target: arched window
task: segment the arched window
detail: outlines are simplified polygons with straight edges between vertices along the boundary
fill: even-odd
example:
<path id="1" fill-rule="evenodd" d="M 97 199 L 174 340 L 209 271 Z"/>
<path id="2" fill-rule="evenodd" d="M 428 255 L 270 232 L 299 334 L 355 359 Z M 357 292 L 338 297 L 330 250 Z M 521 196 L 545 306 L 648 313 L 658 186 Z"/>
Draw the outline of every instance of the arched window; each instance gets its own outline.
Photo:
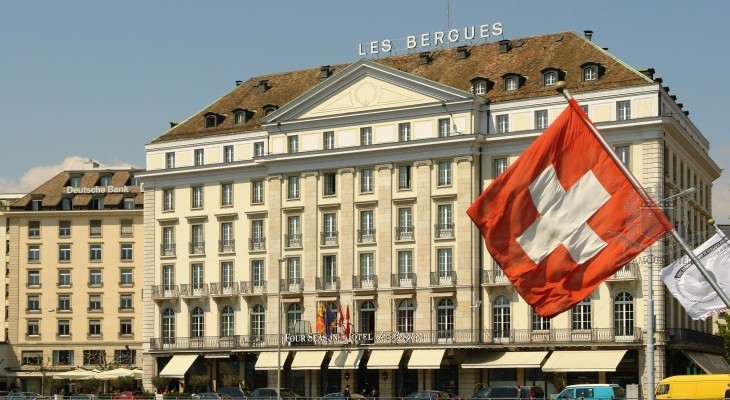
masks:
<path id="1" fill-rule="evenodd" d="M 216 126 L 217 124 L 217 119 L 218 119 L 216 115 L 207 115 L 205 118 L 205 127 L 207 128 L 211 128 Z"/>
<path id="2" fill-rule="evenodd" d="M 439 339 L 449 338 L 453 338 L 454 322 L 454 301 L 450 298 L 445 298 L 440 300 L 437 306 L 437 334 Z"/>
<path id="3" fill-rule="evenodd" d="M 633 335 L 634 325 L 634 309 L 633 296 L 626 291 L 618 293 L 614 299 L 614 325 L 615 335 L 620 336 L 629 336 Z"/>
<path id="4" fill-rule="evenodd" d="M 175 339 L 176 331 L 175 333 L 176 318 L 174 310 L 171 308 L 166 308 L 163 313 L 161 330 L 162 338 L 164 343 L 173 343 Z"/>
<path id="5" fill-rule="evenodd" d="M 588 297 L 577 304 L 573 307 L 571 315 L 572 321 L 572 330 L 580 330 L 591 329 L 591 303 Z"/>
<path id="6" fill-rule="evenodd" d="M 252 308 L 251 313 L 251 334 L 252 338 L 263 339 L 263 335 L 265 334 L 265 310 L 262 304 L 257 304 Z"/>
<path id="7" fill-rule="evenodd" d="M 234 124 L 242 124 L 246 122 L 246 112 L 242 110 L 239 110 L 234 112 Z"/>
<path id="8" fill-rule="evenodd" d="M 505 296 L 498 296 L 495 300 L 493 306 L 493 338 L 508 338 L 510 334 L 511 325 L 510 304 L 509 299 Z"/>
<path id="9" fill-rule="evenodd" d="M 508 76 L 504 78 L 504 83 L 505 91 L 510 91 L 517 90 L 519 87 L 519 77 L 517 76 Z"/>
<path id="10" fill-rule="evenodd" d="M 232 306 L 228 305 L 221 310 L 220 316 L 220 329 L 219 333 L 220 337 L 231 337 L 235 335 L 235 325 L 234 310 Z"/>
<path id="11" fill-rule="evenodd" d="M 196 307 L 191 311 L 190 330 L 190 338 L 201 338 L 205 336 L 205 318 L 203 309 L 200 307 Z"/>
<path id="12" fill-rule="evenodd" d="M 397 313 L 397 328 L 398 332 L 413 332 L 414 324 L 414 313 L 415 309 L 413 300 L 409 299 L 404 299 L 406 300 L 402 300 L 398 306 Z"/>
<path id="13" fill-rule="evenodd" d="M 557 71 L 545 71 L 543 75 L 543 85 L 545 86 L 549 86 L 557 84 L 558 80 L 558 75 Z"/>
<path id="14" fill-rule="evenodd" d="M 300 303 L 294 303 L 289 306 L 287 310 L 287 322 L 286 326 L 287 328 L 287 332 L 291 334 L 298 333 L 298 326 L 302 316 L 302 307 Z"/>
<path id="15" fill-rule="evenodd" d="M 598 67 L 594 65 L 587 65 L 589 66 L 584 67 L 582 71 L 583 82 L 584 81 L 594 81 L 598 79 Z"/>

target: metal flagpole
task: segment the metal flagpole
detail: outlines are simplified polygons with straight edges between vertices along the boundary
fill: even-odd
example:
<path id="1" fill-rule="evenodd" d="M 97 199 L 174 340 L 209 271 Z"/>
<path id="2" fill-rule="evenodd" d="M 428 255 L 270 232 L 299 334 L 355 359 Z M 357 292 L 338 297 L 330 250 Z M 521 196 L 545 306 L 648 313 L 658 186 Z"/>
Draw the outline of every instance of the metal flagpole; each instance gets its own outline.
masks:
<path id="1" fill-rule="evenodd" d="M 585 124 L 608 153 L 623 173 L 639 193 L 646 204 L 653 204 L 645 190 L 630 171 L 618 157 L 610 145 L 591 122 L 587 120 L 583 120 Z M 719 286 L 713 276 L 709 274 L 705 267 L 699 259 L 688 246 L 676 229 L 672 229 L 670 232 L 685 253 L 698 269 L 700 273 L 728 308 L 730 308 L 730 299 L 724 291 Z M 575 101 L 567 89 L 564 81 L 560 81 L 556 86 L 556 90 L 562 94 L 568 101 Z M 660 212 L 652 207 L 652 212 Z"/>

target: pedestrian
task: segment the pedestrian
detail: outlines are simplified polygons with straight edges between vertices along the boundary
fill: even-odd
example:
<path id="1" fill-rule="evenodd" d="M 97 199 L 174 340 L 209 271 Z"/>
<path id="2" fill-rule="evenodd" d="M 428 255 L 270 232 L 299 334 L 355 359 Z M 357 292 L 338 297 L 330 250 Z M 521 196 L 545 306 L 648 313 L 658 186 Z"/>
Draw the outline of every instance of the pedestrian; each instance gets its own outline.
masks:
<path id="1" fill-rule="evenodd" d="M 724 395 L 724 399 L 730 399 L 730 383 L 728 383 L 728 385 L 725 391 Z"/>
<path id="2" fill-rule="evenodd" d="M 365 388 L 364 386 L 360 394 L 365 397 L 368 395 L 367 382 Z"/>
<path id="3" fill-rule="evenodd" d="M 522 399 L 525 397 L 521 387 L 518 383 L 516 386 L 517 392 L 517 399 Z"/>
<path id="4" fill-rule="evenodd" d="M 377 396 L 377 391 L 374 385 L 371 390 L 371 394 L 370 392 L 372 398 L 375 399 Z"/>
<path id="5" fill-rule="evenodd" d="M 346 385 L 346 386 L 343 392 L 343 398 L 349 398 L 351 397 L 349 385 Z"/>

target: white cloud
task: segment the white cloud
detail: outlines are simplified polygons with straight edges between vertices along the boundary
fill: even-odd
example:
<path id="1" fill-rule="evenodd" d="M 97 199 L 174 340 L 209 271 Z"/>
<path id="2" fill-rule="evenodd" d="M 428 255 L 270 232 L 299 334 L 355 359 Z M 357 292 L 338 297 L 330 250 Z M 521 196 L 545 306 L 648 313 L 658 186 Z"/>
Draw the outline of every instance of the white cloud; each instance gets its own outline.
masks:
<path id="1" fill-rule="evenodd" d="M 84 169 L 85 163 L 91 160 L 87 157 L 75 156 L 68 156 L 61 163 L 49 166 L 37 166 L 32 168 L 23 174 L 17 182 L 13 180 L 0 177 L 0 193 L 26 193 L 33 190 L 61 172 L 69 170 L 77 170 Z M 134 166 L 129 164 L 106 165 L 99 162 L 99 168 L 129 168 Z"/>

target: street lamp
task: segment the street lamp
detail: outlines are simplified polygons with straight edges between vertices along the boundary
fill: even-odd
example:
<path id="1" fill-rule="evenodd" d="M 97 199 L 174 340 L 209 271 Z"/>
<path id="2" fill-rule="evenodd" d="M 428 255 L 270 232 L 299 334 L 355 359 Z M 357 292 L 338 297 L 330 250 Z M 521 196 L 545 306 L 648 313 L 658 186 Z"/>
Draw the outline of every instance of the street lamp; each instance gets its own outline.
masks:
<path id="1" fill-rule="evenodd" d="M 282 321 L 281 296 L 282 286 L 281 288 L 282 264 L 288 259 L 282 256 L 278 258 L 278 265 L 277 284 L 278 288 L 277 295 L 278 319 L 277 344 L 277 400 L 281 400 L 281 345 Z"/>

